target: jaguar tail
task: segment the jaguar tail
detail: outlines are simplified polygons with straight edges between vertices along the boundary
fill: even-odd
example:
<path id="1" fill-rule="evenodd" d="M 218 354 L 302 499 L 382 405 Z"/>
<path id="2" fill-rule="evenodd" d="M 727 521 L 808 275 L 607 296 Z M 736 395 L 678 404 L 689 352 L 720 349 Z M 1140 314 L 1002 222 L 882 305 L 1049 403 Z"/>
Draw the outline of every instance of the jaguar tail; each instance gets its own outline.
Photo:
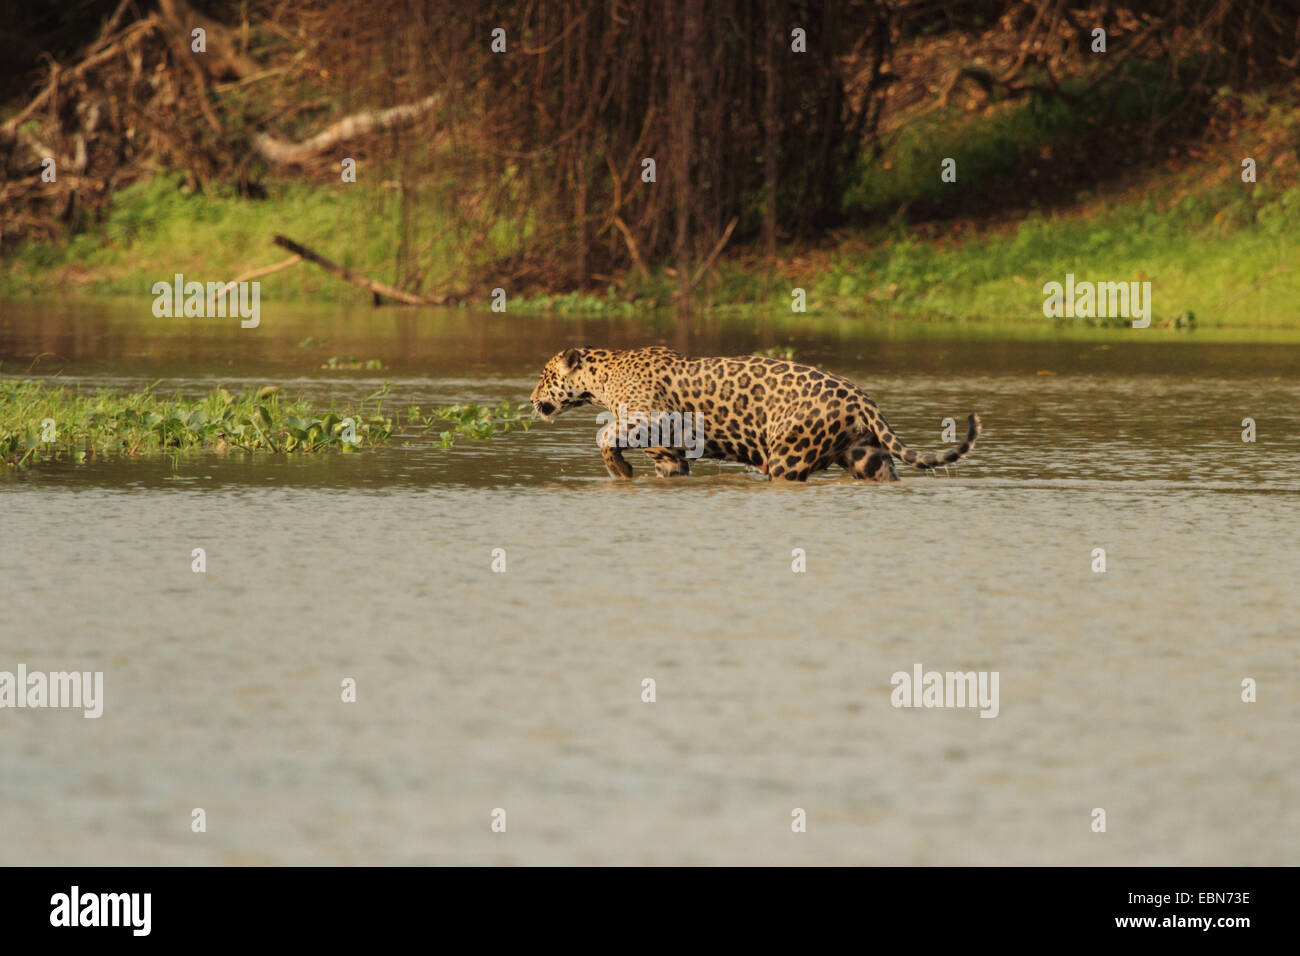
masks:
<path id="1" fill-rule="evenodd" d="M 883 446 L 905 464 L 921 469 L 930 469 L 954 463 L 968 454 L 974 446 L 981 432 L 981 423 L 978 414 L 972 413 L 968 418 L 968 429 L 966 439 L 957 447 L 941 453 L 921 453 L 907 446 L 893 431 L 883 417 L 876 413 L 872 424 L 875 434 Z"/>

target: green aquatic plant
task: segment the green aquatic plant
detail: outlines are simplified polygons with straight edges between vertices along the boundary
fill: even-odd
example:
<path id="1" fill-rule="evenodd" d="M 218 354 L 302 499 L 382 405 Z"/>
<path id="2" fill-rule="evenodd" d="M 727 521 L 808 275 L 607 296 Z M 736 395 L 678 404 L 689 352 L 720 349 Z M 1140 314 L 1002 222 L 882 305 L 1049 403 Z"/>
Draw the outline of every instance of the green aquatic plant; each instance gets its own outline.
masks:
<path id="1" fill-rule="evenodd" d="M 364 446 L 437 431 L 437 446 L 449 449 L 458 437 L 482 440 L 531 426 L 533 409 L 526 403 L 514 406 L 504 400 L 496 405 L 461 404 L 432 410 L 426 416 L 417 404 L 386 415 L 382 404 L 392 389 L 386 381 L 353 409 L 319 411 L 309 400 L 286 400 L 278 386 L 267 386 L 237 396 L 220 387 L 199 398 L 157 397 L 153 385 L 129 394 L 108 389 L 85 390 L 48 380 L 0 379 L 0 461 L 10 467 L 22 467 L 39 462 L 67 460 L 78 462 L 108 457 L 167 456 L 176 471 L 182 455 L 193 451 L 226 452 L 317 453 L 334 450 L 349 454 Z"/>
<path id="2" fill-rule="evenodd" d="M 426 432 L 440 422 L 449 422 L 451 427 L 439 433 L 439 447 L 450 449 L 458 436 L 482 440 L 521 429 L 526 431 L 531 425 L 533 412 L 531 404 L 523 403 L 512 408 L 509 402 L 503 401 L 494 406 L 463 404 L 433 410 L 432 415 L 418 420 L 423 424 Z M 418 413 L 418 408 L 411 409 Z"/>
<path id="3" fill-rule="evenodd" d="M 321 369 L 378 370 L 382 369 L 383 365 L 381 360 L 377 358 L 367 360 L 363 360 L 353 357 L 345 358 L 333 356 L 320 366 Z"/>
<path id="4" fill-rule="evenodd" d="M 364 400 L 355 411 L 318 411 L 309 401 L 284 399 L 278 386 L 267 386 L 237 396 L 220 387 L 199 398 L 161 398 L 149 387 L 129 394 L 108 389 L 85 390 L 48 381 L 0 379 L 0 461 L 13 468 L 47 460 L 85 461 L 89 459 L 162 453 L 175 456 L 188 451 L 299 453 L 317 453 L 335 449 L 346 453 L 391 439 L 396 423 L 382 414 L 382 404 L 367 416 Z M 382 398 L 383 389 L 366 399 Z"/>
<path id="5" fill-rule="evenodd" d="M 756 356 L 765 357 L 776 359 L 793 360 L 796 354 L 796 349 L 792 346 L 773 346 L 768 348 L 754 351 L 752 354 Z"/>

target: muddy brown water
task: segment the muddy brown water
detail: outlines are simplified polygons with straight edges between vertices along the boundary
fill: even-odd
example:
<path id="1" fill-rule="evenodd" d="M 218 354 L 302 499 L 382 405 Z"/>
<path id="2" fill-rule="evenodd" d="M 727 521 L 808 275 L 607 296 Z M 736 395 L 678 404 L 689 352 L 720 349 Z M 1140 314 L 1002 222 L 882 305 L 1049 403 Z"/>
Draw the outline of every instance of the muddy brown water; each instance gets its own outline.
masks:
<path id="1" fill-rule="evenodd" d="M 1300 344 L 1135 330 L 1091 331 L 784 318 L 568 319 L 444 310 L 266 309 L 255 331 L 225 319 L 157 320 L 143 302 L 0 303 L 2 374 L 55 375 L 77 385 L 198 391 L 273 383 L 316 400 L 358 400 L 388 381 L 394 407 L 525 400 L 544 360 L 564 346 L 667 344 L 694 354 L 742 354 L 774 344 L 862 383 L 906 442 L 937 449 L 943 419 L 980 411 L 987 431 L 971 458 L 944 476 L 902 469 L 899 486 L 873 487 L 828 471 L 805 486 L 774 486 L 742 466 L 702 463 L 687 480 L 638 479 L 612 483 L 598 461 L 595 411 L 446 451 L 423 439 L 349 456 L 192 458 L 44 465 L 0 478 L 0 669 L 103 671 L 104 714 L 0 708 L 0 863 L 879 863 L 1294 864 L 1300 862 L 1297 534 L 1300 499 Z M 999 673 L 999 711 L 891 707 L 891 676 L 919 664 L 927 670 Z M 329 356 L 382 360 L 380 371 L 321 370 Z M 207 573 L 190 571 L 195 547 L 206 549 Z M 793 809 L 807 812 L 807 833 L 791 833 Z M 191 832 L 193 808 L 206 811 L 207 832 Z M 341 702 L 343 679 L 356 680 L 356 703 Z M 1257 442 L 1241 441 L 1245 417 L 1257 421 Z M 1093 809 L 1106 810 L 1106 833 L 1092 832 Z M 494 809 L 506 810 L 506 833 L 491 830 Z M 1244 679 L 1256 681 L 1257 701 L 1241 701 Z M 506 573 L 492 572 L 493 549 L 504 549 Z M 1095 548 L 1105 548 L 1107 571 L 1093 572 Z M 642 702 L 643 680 L 655 680 L 655 703 Z"/>

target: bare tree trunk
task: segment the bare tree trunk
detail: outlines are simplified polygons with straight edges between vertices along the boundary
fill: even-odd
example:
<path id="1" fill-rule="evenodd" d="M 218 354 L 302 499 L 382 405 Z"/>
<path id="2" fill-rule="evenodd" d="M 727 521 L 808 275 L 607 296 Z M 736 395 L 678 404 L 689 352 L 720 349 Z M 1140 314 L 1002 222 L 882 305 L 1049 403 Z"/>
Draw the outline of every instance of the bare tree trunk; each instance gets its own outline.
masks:
<path id="1" fill-rule="evenodd" d="M 673 256 L 678 274 L 678 288 L 683 297 L 689 297 L 692 253 L 692 186 L 695 128 L 695 84 L 698 71 L 700 33 L 702 26 L 702 0 L 685 0 L 679 5 L 682 42 L 676 53 L 676 67 L 672 72 L 673 131 L 675 143 L 670 174 L 673 178 L 675 203 L 676 231 Z"/>
<path id="2" fill-rule="evenodd" d="M 840 115 L 842 103 L 842 90 L 839 83 L 829 83 L 822 107 L 824 114 L 816 164 L 817 174 L 810 199 L 803 207 L 802 234 L 806 236 L 811 232 L 811 214 L 821 216 L 832 207 L 837 199 L 836 168 L 833 158 L 833 151 L 837 143 L 837 131 L 840 127 Z M 824 45 L 825 69 L 829 70 L 839 52 L 837 42 L 839 35 L 839 0 L 827 0 L 823 8 L 822 36 Z"/>
<path id="3" fill-rule="evenodd" d="M 764 145 L 764 197 L 763 242 L 764 253 L 770 261 L 776 257 L 777 223 L 777 194 L 779 131 L 779 119 L 777 113 L 777 84 L 778 80 L 777 59 L 781 29 L 777 16 L 777 0 L 764 0 L 765 52 Z"/>
<path id="4" fill-rule="evenodd" d="M 589 159 L 589 138 L 584 134 L 577 141 L 575 152 L 576 179 L 575 208 L 577 231 L 577 263 L 576 284 L 579 289 L 584 288 L 588 282 L 590 235 L 588 212 L 587 165 Z M 589 85 L 587 55 L 589 17 L 583 16 L 579 25 L 576 45 L 577 53 L 577 77 L 578 89 L 585 90 Z M 594 100 L 589 94 L 586 103 L 582 104 L 582 120 L 584 129 L 590 129 Z"/>

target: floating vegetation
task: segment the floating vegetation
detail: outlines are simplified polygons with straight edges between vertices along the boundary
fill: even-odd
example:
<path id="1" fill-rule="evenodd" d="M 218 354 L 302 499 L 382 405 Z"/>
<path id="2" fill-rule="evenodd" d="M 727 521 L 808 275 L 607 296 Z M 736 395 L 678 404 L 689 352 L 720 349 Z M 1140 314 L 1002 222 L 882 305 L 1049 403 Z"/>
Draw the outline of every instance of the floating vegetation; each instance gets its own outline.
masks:
<path id="1" fill-rule="evenodd" d="M 777 359 L 794 360 L 796 352 L 794 346 L 773 346 L 765 349 L 754 351 L 752 355 Z"/>
<path id="2" fill-rule="evenodd" d="M 381 370 L 383 367 L 381 359 L 376 358 L 362 361 L 356 358 L 343 358 L 335 356 L 330 358 L 319 367 L 323 369 L 375 370 Z"/>
<path id="3" fill-rule="evenodd" d="M 384 389 L 370 396 L 354 410 L 320 412 L 307 400 L 284 400 L 277 386 L 269 386 L 237 396 L 221 387 L 198 399 L 157 397 L 150 386 L 138 392 L 124 394 L 105 389 L 88 391 L 41 381 L 0 379 L 0 461 L 17 468 L 40 461 L 68 459 L 79 462 L 97 458 L 204 450 L 220 453 L 232 450 L 280 453 L 316 453 L 334 449 L 349 453 L 364 445 L 386 442 L 395 432 L 394 420 L 381 412 Z M 367 415 L 365 403 L 378 398 L 382 401 Z"/>
<path id="4" fill-rule="evenodd" d="M 412 407 L 412 421 L 419 421 L 427 431 L 440 422 L 448 422 L 452 427 L 439 433 L 439 447 L 450 448 L 457 437 L 465 436 L 477 440 L 484 440 L 499 434 L 505 434 L 518 429 L 527 430 L 533 422 L 533 410 L 530 403 L 522 403 L 512 408 L 509 402 L 504 401 L 495 406 L 469 404 L 457 405 L 434 410 L 430 417 L 420 418 L 418 408 Z"/>
<path id="5" fill-rule="evenodd" d="M 392 390 L 386 382 L 354 409 L 319 411 L 307 400 L 288 401 L 277 386 L 268 386 L 237 396 L 222 387 L 196 399 L 158 397 L 151 386 L 137 392 L 123 394 L 109 389 L 83 390 L 51 381 L 0 379 L 0 462 L 14 468 L 44 461 L 70 460 L 80 462 L 102 458 L 164 454 L 176 460 L 188 451 L 228 452 L 319 453 L 333 449 L 346 453 L 402 437 L 427 435 L 437 429 L 439 447 L 450 448 L 458 437 L 482 440 L 531 426 L 532 405 L 502 402 L 494 406 L 466 404 L 434 409 L 426 416 L 416 404 L 401 412 L 384 413 L 383 403 Z"/>

